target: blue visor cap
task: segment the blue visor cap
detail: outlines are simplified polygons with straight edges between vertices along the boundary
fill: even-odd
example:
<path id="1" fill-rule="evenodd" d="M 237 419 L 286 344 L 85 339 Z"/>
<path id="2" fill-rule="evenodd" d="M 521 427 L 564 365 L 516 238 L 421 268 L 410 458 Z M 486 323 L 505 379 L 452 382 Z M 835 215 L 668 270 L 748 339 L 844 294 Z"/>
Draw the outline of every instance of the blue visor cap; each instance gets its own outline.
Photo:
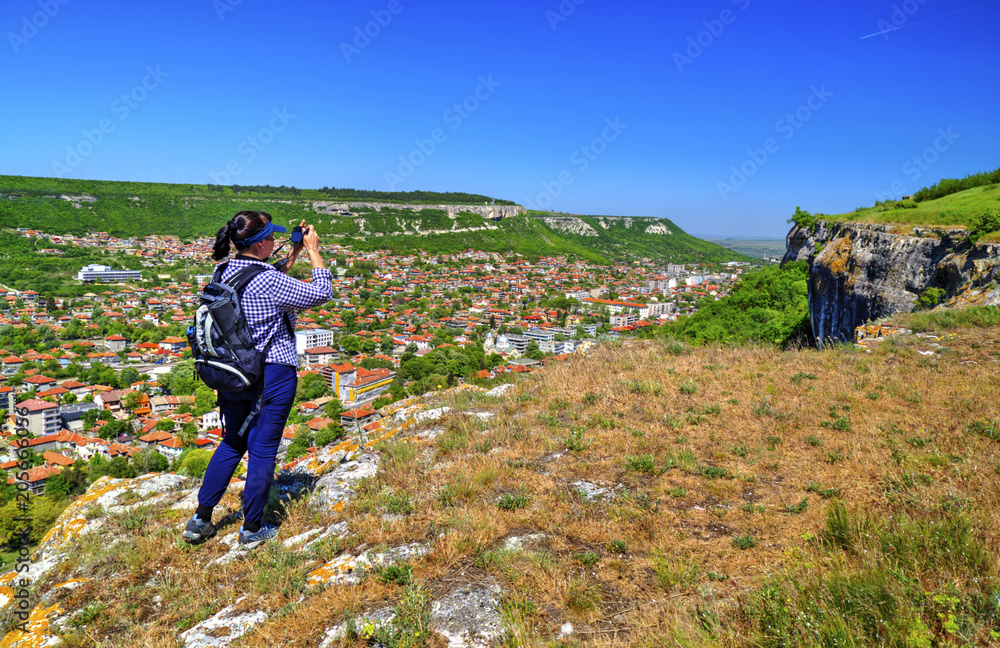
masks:
<path id="1" fill-rule="evenodd" d="M 244 246 L 249 246 L 263 241 L 274 232 L 283 233 L 288 232 L 285 227 L 269 222 L 263 229 L 253 236 L 238 242 Z"/>

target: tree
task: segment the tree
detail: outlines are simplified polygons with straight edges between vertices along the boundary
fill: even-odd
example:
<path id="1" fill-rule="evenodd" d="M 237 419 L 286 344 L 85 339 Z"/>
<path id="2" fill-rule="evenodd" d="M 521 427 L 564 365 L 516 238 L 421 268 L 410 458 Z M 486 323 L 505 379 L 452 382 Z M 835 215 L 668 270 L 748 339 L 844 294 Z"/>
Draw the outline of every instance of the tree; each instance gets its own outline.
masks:
<path id="1" fill-rule="evenodd" d="M 215 391 L 201 383 L 195 391 L 195 401 L 194 416 L 201 416 L 215 408 L 217 404 L 217 395 Z"/>
<path id="2" fill-rule="evenodd" d="M 127 366 L 118 377 L 118 386 L 122 389 L 128 388 L 134 383 L 140 381 L 140 376 L 137 370 Z"/>
<path id="3" fill-rule="evenodd" d="M 198 430 L 194 423 L 189 422 L 183 424 L 180 431 L 177 434 L 177 436 L 185 447 L 193 447 L 197 440 Z"/>
<path id="4" fill-rule="evenodd" d="M 180 461 L 180 472 L 190 477 L 199 478 L 203 478 L 212 454 L 205 450 L 197 449 L 185 452 Z"/>
<path id="5" fill-rule="evenodd" d="M 47 479 L 45 491 L 46 495 L 56 499 L 63 499 L 84 493 L 89 485 L 89 472 L 83 462 L 77 462 L 64 469 L 58 474 Z"/>
<path id="6" fill-rule="evenodd" d="M 194 365 L 193 361 L 183 361 L 174 366 L 169 373 L 164 375 L 160 381 L 166 390 L 172 395 L 190 394 L 195 392 L 194 371 Z"/>
<path id="7" fill-rule="evenodd" d="M 37 497 L 32 500 L 31 511 L 31 522 L 30 527 L 31 531 L 30 540 L 33 544 L 40 542 L 52 527 L 57 519 L 70 503 L 68 500 L 58 500 L 48 497 Z"/>
<path id="8" fill-rule="evenodd" d="M 115 420 L 107 423 L 100 428 L 98 432 L 99 437 L 106 440 L 114 440 L 120 435 L 130 433 L 132 430 L 131 426 L 125 421 Z"/>
<path id="9" fill-rule="evenodd" d="M 322 374 L 312 373 L 303 377 L 300 381 L 297 388 L 296 399 L 301 402 L 310 401 L 317 399 L 328 394 L 330 390 L 325 378 Z"/>
<path id="10" fill-rule="evenodd" d="M 99 418 L 100 410 L 94 409 L 86 410 L 82 416 L 82 420 L 84 424 L 84 430 L 88 430 L 91 429 Z"/>
<path id="11" fill-rule="evenodd" d="M 334 398 L 325 405 L 323 411 L 325 417 L 330 418 L 336 421 L 339 421 L 342 414 L 345 411 L 339 399 Z"/>
<path id="12" fill-rule="evenodd" d="M 147 447 L 131 457 L 131 462 L 138 475 L 154 472 L 163 472 L 169 469 L 169 461 L 160 453 L 151 447 Z"/>
<path id="13" fill-rule="evenodd" d="M 141 400 L 141 393 L 132 391 L 126 394 L 122 397 L 122 407 L 131 413 L 133 413 L 138 407 Z"/>
<path id="14" fill-rule="evenodd" d="M 175 423 L 172 419 L 164 418 L 156 422 L 155 429 L 159 431 L 165 431 L 172 432 L 175 427 Z"/>
<path id="15" fill-rule="evenodd" d="M 286 451 L 286 461 L 291 461 L 304 454 L 313 444 L 313 437 L 309 428 L 305 426 L 299 426 L 293 437 L 292 443 L 288 447 Z"/>
<path id="16" fill-rule="evenodd" d="M 343 436 L 343 427 L 338 423 L 332 423 L 317 432 L 315 436 L 315 447 L 322 447 L 332 443 Z"/>

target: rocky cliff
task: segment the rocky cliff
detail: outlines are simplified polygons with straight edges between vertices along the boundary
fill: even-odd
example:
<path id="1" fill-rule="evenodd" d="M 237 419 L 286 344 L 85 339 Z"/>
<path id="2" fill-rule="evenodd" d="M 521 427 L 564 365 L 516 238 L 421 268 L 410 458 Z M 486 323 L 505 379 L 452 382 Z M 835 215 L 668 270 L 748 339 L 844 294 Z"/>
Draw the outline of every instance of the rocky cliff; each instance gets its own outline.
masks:
<path id="1" fill-rule="evenodd" d="M 478 214 L 487 219 L 498 220 L 505 218 L 515 217 L 526 213 L 526 208 L 519 205 L 435 205 L 401 204 L 358 202 L 337 202 L 315 201 L 311 204 L 314 211 L 318 214 L 353 216 L 359 215 L 358 209 L 381 211 L 383 208 L 414 211 L 429 210 L 439 210 L 447 212 L 450 218 L 454 218 L 461 212 Z"/>
<path id="2" fill-rule="evenodd" d="M 852 340 L 857 326 L 895 313 L 912 311 L 919 297 L 929 288 L 943 289 L 946 307 L 980 304 L 1000 304 L 1000 292 L 995 285 L 1000 275 L 1000 246 L 993 244 L 972 244 L 965 229 L 914 229 L 911 235 L 892 234 L 888 225 L 826 222 L 821 221 L 814 227 L 793 227 L 786 238 L 786 252 L 783 262 L 804 260 L 810 263 L 809 306 L 813 332 L 819 342 Z"/>

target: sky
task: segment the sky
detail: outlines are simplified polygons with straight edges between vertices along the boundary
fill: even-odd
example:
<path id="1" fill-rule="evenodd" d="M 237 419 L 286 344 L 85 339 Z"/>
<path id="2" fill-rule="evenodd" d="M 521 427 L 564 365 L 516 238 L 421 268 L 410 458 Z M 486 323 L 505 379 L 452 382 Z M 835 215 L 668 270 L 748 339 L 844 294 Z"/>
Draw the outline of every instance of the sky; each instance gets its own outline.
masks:
<path id="1" fill-rule="evenodd" d="M 665 217 L 695 235 L 783 237 L 796 207 L 832 215 L 904 195 L 940 180 L 1000 167 L 1000 0 L 844 0 L 834 3 L 749 0 L 674 2 L 591 0 L 343 0 L 332 2 L 241 0 L 174 0 L 168 3 L 109 0 L 5 0 L 0 7 L 0 117 L 0 175 L 164 182 L 471 192 L 513 201 L 531 208 L 573 213 Z"/>

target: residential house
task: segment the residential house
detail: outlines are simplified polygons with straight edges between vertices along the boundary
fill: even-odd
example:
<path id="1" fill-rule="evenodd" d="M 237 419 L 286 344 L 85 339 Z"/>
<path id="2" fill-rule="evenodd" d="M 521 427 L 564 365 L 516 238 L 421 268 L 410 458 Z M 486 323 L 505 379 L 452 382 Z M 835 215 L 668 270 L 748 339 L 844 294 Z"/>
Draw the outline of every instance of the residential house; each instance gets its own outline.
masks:
<path id="1" fill-rule="evenodd" d="M 181 353 L 187 348 L 188 344 L 187 340 L 177 337 L 167 337 L 158 344 L 160 348 L 172 353 Z"/>
<path id="2" fill-rule="evenodd" d="M 341 424 L 347 430 L 356 430 L 372 422 L 380 419 L 380 415 L 369 404 L 362 407 L 346 411 L 341 416 Z"/>
<path id="3" fill-rule="evenodd" d="M 7 483 L 11 485 L 20 482 L 27 484 L 27 488 L 33 495 L 38 496 L 44 495 L 46 484 L 48 479 L 60 473 L 62 469 L 55 466 L 44 465 L 32 468 L 27 471 L 26 479 L 22 480 L 18 480 L 13 477 L 8 478 Z"/>
<path id="4" fill-rule="evenodd" d="M 221 417 L 219 410 L 216 408 L 202 415 L 199 426 L 202 431 L 208 431 L 213 429 L 220 428 L 222 424 Z"/>
<path id="5" fill-rule="evenodd" d="M 108 351 L 118 354 L 124 350 L 127 342 L 126 338 L 116 334 L 105 339 L 105 345 Z"/>
<path id="6" fill-rule="evenodd" d="M 15 409 L 16 423 L 18 427 L 26 429 L 38 438 L 57 432 L 60 426 L 59 415 L 59 408 L 57 404 L 35 399 L 30 399 L 16 405 Z"/>
<path id="7" fill-rule="evenodd" d="M 328 346 L 318 346 L 305 349 L 303 356 L 306 364 L 314 365 L 317 364 L 327 364 L 337 359 L 339 352 L 335 349 Z"/>

